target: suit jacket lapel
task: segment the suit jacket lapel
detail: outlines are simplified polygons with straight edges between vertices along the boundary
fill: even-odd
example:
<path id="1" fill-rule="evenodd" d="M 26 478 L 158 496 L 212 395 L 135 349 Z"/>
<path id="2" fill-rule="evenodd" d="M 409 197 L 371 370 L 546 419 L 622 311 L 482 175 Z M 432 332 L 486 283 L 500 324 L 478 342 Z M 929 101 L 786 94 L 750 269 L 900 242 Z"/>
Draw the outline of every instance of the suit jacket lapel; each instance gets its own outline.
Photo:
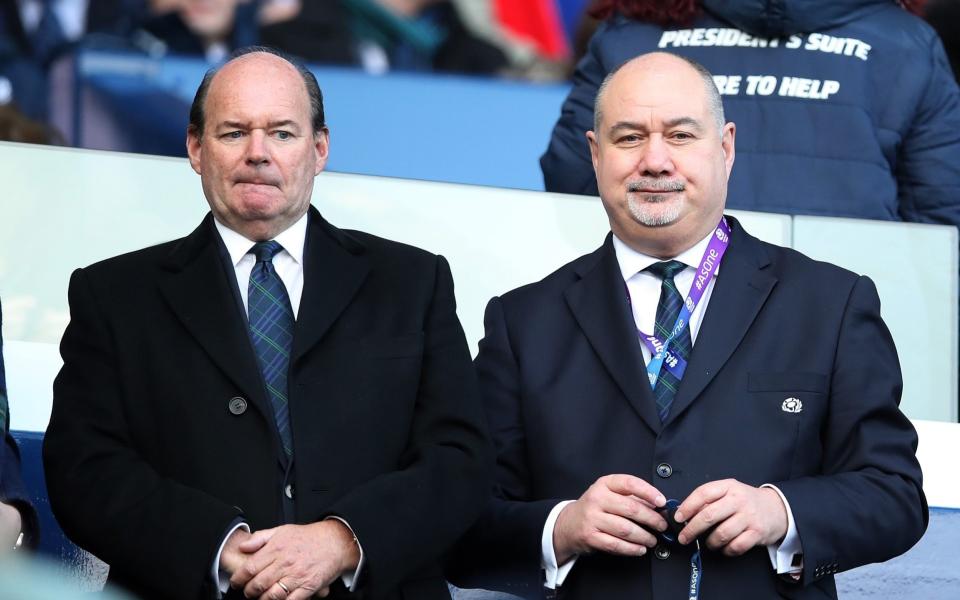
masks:
<path id="1" fill-rule="evenodd" d="M 220 368 L 272 423 L 272 409 L 264 395 L 264 391 L 246 327 L 246 320 L 236 304 L 233 283 L 229 278 L 221 257 L 212 218 L 209 213 L 199 227 L 178 245 L 164 263 L 163 268 L 169 272 L 169 276 L 160 281 L 161 292 L 172 310 L 184 326 Z"/>
<path id="2" fill-rule="evenodd" d="M 678 417 L 709 384 L 739 345 L 776 283 L 776 277 L 763 269 L 770 264 L 768 255 L 758 240 L 745 232 L 736 220 L 727 216 L 732 229 L 730 246 L 724 257 L 687 368 L 674 400 L 665 426 Z"/>
<path id="3" fill-rule="evenodd" d="M 583 260 L 582 264 L 575 267 L 581 279 L 565 290 L 566 301 L 577 322 L 600 359 L 631 405 L 645 423 L 655 432 L 660 432 L 661 424 L 656 412 L 651 388 L 646 375 L 645 365 L 636 332 L 635 322 L 630 312 L 625 285 L 617 261 L 610 234 L 603 246 Z"/>
<path id="4" fill-rule="evenodd" d="M 364 246 L 349 235 L 326 222 L 315 208 L 311 207 L 304 256 L 304 287 L 294 335 L 292 360 L 291 365 L 317 344 L 354 297 L 369 273 L 369 260 L 364 254 Z"/>

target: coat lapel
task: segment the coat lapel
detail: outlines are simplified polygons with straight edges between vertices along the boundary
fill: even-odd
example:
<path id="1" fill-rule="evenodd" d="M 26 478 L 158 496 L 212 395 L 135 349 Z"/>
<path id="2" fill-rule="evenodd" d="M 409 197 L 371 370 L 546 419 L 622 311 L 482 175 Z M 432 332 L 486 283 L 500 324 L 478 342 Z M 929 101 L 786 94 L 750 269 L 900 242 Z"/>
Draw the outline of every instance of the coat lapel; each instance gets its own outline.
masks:
<path id="1" fill-rule="evenodd" d="M 566 301 L 576 320 L 596 353 L 633 408 L 647 425 L 658 434 L 662 426 L 655 410 L 651 387 L 647 379 L 645 365 L 628 302 L 626 288 L 616 258 L 611 236 L 609 235 L 602 247 L 584 259 L 581 266 L 575 267 L 580 279 L 565 291 Z"/>
<path id="2" fill-rule="evenodd" d="M 233 287 L 220 254 L 219 243 L 209 213 L 200 226 L 177 246 L 164 263 L 164 268 L 170 275 L 160 282 L 161 292 L 172 310 L 183 325 L 221 369 L 268 419 L 272 421 L 272 410 L 265 396 L 256 361 L 246 329 L 246 321 L 236 302 Z"/>
<path id="3" fill-rule="evenodd" d="M 723 259 L 689 363 L 674 400 L 665 426 L 678 417 L 697 397 L 713 379 L 739 345 L 778 280 L 765 269 L 770 263 L 767 253 L 758 240 L 746 233 L 736 220 L 728 216 L 732 231 L 730 246 Z"/>
<path id="4" fill-rule="evenodd" d="M 315 208 L 311 207 L 304 256 L 304 287 L 293 342 L 292 365 L 318 343 L 354 297 L 367 277 L 370 269 L 369 259 L 364 255 L 364 246 L 349 235 L 326 222 Z"/>

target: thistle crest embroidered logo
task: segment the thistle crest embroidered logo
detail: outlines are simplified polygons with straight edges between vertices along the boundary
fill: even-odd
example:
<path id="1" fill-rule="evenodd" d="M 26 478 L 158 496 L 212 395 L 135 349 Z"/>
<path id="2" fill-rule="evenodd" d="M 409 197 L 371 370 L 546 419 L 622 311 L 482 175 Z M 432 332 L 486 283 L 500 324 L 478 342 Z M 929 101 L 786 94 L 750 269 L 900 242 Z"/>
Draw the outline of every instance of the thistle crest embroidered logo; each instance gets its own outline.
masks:
<path id="1" fill-rule="evenodd" d="M 797 398 L 791 397 L 784 400 L 781 407 L 784 412 L 791 413 L 800 413 L 803 408 L 802 401 Z"/>

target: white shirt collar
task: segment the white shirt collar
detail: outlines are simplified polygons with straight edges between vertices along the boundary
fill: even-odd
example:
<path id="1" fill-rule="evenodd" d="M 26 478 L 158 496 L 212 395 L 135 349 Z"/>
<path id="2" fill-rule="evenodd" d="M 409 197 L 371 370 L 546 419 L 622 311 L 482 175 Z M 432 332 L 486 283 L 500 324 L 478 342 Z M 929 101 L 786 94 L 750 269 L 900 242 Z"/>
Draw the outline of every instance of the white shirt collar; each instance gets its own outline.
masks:
<path id="1" fill-rule="evenodd" d="M 274 238 L 298 265 L 303 265 L 303 253 L 309 213 L 308 211 L 292 225 Z M 214 220 L 216 228 L 219 233 L 230 256 L 232 264 L 236 267 L 249 251 L 255 242 L 234 231 L 215 218 Z"/>
<path id="2" fill-rule="evenodd" d="M 665 260 L 638 252 L 627 245 L 614 234 L 612 240 L 616 256 L 624 281 L 628 281 L 635 275 L 655 263 Z M 673 258 L 694 269 L 698 268 L 711 238 L 715 234 L 713 229 L 705 237 L 696 244 Z M 719 274 L 719 268 L 716 273 Z"/>

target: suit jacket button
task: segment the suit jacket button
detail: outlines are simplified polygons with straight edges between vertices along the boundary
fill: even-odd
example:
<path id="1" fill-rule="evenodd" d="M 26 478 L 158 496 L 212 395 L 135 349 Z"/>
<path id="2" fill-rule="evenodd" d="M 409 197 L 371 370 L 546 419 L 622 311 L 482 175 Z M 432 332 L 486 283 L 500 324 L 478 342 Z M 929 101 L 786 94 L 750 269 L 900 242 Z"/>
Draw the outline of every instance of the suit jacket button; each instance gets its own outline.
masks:
<path id="1" fill-rule="evenodd" d="M 246 412 L 248 404 L 246 400 L 242 397 L 237 396 L 230 399 L 228 403 L 228 408 L 231 414 L 238 416 Z"/>
<path id="2" fill-rule="evenodd" d="M 657 466 L 656 471 L 659 477 L 666 479 L 670 477 L 673 473 L 673 469 L 671 465 L 667 463 L 662 463 Z"/>
<path id="3" fill-rule="evenodd" d="M 287 498 L 292 500 L 294 496 L 294 489 L 292 485 L 293 484 L 289 484 L 285 486 L 284 490 L 284 494 Z"/>
<path id="4" fill-rule="evenodd" d="M 661 545 L 657 545 L 654 550 L 654 555 L 657 559 L 664 560 L 670 557 L 671 553 L 670 549 Z"/>

